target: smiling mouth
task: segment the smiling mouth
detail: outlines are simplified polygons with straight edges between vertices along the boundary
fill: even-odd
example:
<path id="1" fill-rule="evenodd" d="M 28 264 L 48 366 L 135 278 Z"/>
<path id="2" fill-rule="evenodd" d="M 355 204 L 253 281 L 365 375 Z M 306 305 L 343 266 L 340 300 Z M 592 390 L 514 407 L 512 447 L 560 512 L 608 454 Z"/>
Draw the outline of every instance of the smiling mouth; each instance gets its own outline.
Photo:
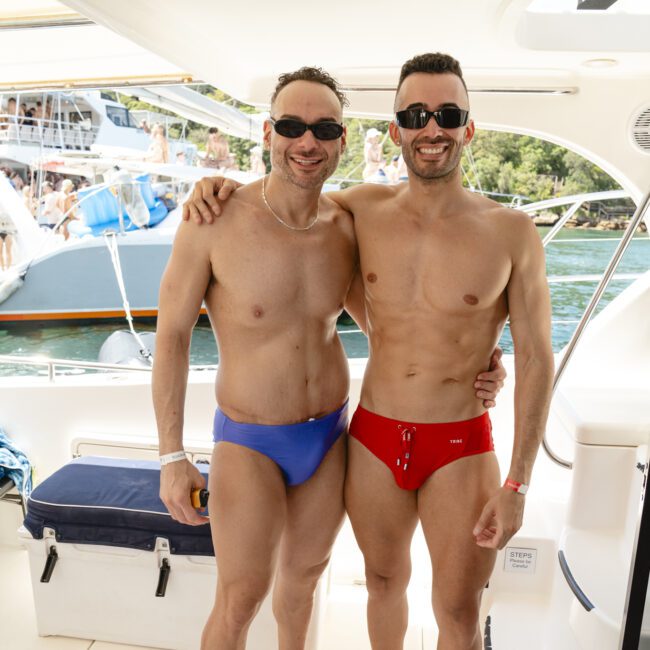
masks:
<path id="1" fill-rule="evenodd" d="M 315 159 L 311 158 L 302 158 L 295 156 L 289 158 L 294 162 L 302 166 L 308 167 L 317 165 L 322 162 L 322 158 Z"/>
<path id="2" fill-rule="evenodd" d="M 416 151 L 424 155 L 438 155 L 444 153 L 450 145 L 446 143 L 442 144 L 440 143 L 435 145 L 431 144 L 420 145 L 416 147 Z"/>

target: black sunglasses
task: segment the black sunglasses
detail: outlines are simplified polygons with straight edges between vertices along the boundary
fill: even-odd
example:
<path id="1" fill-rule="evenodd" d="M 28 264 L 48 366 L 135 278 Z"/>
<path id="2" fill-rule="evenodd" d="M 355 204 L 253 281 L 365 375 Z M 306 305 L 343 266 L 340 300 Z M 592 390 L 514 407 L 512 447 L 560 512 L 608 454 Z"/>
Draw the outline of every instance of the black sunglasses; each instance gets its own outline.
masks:
<path id="1" fill-rule="evenodd" d="M 313 124 L 307 124 L 301 121 L 293 119 L 284 119 L 274 120 L 272 117 L 270 120 L 276 133 L 284 137 L 295 139 L 301 137 L 309 129 L 317 139 L 325 141 L 339 139 L 342 135 L 344 130 L 341 124 L 334 122 L 326 121 Z"/>
<path id="2" fill-rule="evenodd" d="M 440 128 L 456 128 L 467 125 L 469 111 L 464 110 L 457 107 L 445 107 L 439 110 L 433 111 L 429 111 L 423 108 L 417 107 L 396 112 L 396 122 L 399 127 L 410 129 L 420 129 L 424 128 L 432 117 L 433 117 Z"/>

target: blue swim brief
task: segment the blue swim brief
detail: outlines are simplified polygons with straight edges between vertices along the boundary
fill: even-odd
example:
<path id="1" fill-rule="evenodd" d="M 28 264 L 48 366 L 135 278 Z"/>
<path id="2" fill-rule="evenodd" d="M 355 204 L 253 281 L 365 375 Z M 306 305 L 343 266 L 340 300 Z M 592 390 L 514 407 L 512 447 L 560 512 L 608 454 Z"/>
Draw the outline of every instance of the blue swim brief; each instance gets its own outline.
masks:
<path id="1" fill-rule="evenodd" d="M 273 460 L 280 468 L 288 485 L 295 486 L 308 480 L 316 471 L 329 450 L 343 432 L 348 428 L 348 404 L 347 400 L 339 409 L 327 415 L 299 423 L 283 425 L 267 425 L 240 423 L 232 420 L 217 408 L 214 419 L 213 436 L 214 442 L 226 441 L 258 451 Z"/>

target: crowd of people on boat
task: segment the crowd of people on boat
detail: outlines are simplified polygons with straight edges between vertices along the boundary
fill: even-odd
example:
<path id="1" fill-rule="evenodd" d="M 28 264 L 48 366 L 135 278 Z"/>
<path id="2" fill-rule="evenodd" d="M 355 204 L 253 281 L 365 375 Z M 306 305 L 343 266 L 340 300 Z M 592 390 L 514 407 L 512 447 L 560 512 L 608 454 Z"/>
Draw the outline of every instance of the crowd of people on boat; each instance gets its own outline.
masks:
<path id="1" fill-rule="evenodd" d="M 26 209 L 42 228 L 53 229 L 66 215 L 67 219 L 60 225 L 58 231 L 67 240 L 70 236 L 69 223 L 80 218 L 75 207 L 77 199 L 77 190 L 91 185 L 90 181 L 84 179 L 76 181 L 51 172 L 45 173 L 39 187 L 36 173 L 32 172 L 26 179 L 19 172 L 6 166 L 0 168 L 0 173 L 4 174 L 15 191 L 19 194 Z M 13 262 L 13 253 L 17 228 L 11 216 L 0 207 L 0 270 L 4 271 L 11 267 Z"/>
<path id="2" fill-rule="evenodd" d="M 11 124 L 16 124 L 30 126 L 37 124 L 39 120 L 52 120 L 52 101 L 49 97 L 43 106 L 42 101 L 29 102 L 31 103 L 23 102 L 18 104 L 15 97 L 9 97 L 6 106 L 0 104 L 0 130 L 7 130 Z"/>

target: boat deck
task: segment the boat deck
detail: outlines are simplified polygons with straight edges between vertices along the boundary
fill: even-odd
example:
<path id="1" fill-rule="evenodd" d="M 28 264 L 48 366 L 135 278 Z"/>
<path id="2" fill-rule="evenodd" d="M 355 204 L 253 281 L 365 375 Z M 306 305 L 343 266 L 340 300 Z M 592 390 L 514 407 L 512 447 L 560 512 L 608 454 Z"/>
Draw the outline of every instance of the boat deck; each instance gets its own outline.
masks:
<path id="1" fill-rule="evenodd" d="M 553 641 L 538 632 L 548 624 L 551 591 L 564 580 L 558 579 L 557 546 L 572 474 L 553 464 L 540 452 L 527 502 L 524 526 L 508 546 L 538 549 L 537 572 L 530 577 L 503 573 L 504 555 L 500 551 L 491 584 L 484 597 L 483 621 L 488 613 L 491 617 L 492 643 L 485 647 L 494 650 L 518 650 L 525 643 L 527 650 L 565 650 L 577 647 L 569 641 L 570 630 L 562 629 Z M 0 595 L 0 618 L 3 622 L 3 647 L 19 650 L 115 650 L 137 647 L 84 639 L 38 636 L 27 553 L 19 543 L 16 532 L 22 521 L 21 510 L 15 504 L 0 502 L 0 572 L 4 585 L 12 585 Z M 318 650 L 370 650 L 366 622 L 366 592 L 362 556 L 356 544 L 350 524 L 346 522 L 336 542 L 330 567 Z M 413 571 L 408 593 L 409 603 L 409 625 L 404 650 L 436 650 L 437 631 L 430 604 L 431 566 L 423 535 L 418 528 L 412 544 Z M 508 469 L 513 442 L 511 405 L 514 371 L 509 356 L 506 360 L 509 378 L 492 415 L 497 456 L 503 473 Z M 562 455 L 571 456 L 572 441 L 560 432 L 555 438 L 554 445 Z M 562 428 L 553 413 L 548 427 L 557 431 Z"/>

